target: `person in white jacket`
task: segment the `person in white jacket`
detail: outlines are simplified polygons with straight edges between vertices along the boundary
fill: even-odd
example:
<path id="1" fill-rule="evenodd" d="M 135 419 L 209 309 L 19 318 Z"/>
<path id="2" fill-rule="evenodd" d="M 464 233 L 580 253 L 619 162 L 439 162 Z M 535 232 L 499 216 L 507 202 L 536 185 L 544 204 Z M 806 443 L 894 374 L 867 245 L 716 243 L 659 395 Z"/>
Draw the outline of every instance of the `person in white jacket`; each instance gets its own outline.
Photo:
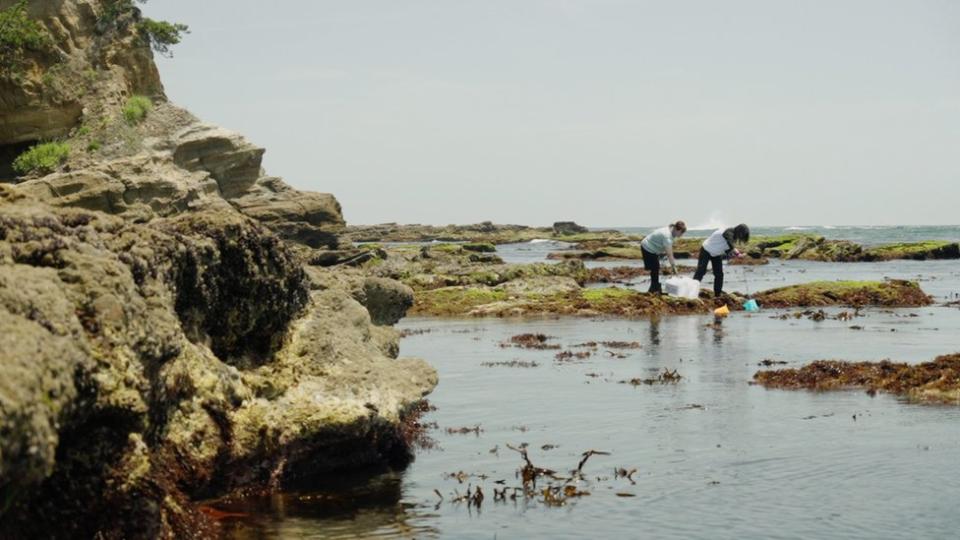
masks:
<path id="1" fill-rule="evenodd" d="M 698 263 L 693 279 L 701 281 L 706 273 L 708 262 L 712 267 L 714 278 L 714 295 L 719 297 L 722 293 L 724 276 L 723 269 L 723 258 L 739 257 L 743 254 L 736 248 L 734 244 L 749 242 L 750 234 L 749 227 L 745 224 L 740 224 L 735 227 L 715 230 L 703 243 L 699 252 Z"/>

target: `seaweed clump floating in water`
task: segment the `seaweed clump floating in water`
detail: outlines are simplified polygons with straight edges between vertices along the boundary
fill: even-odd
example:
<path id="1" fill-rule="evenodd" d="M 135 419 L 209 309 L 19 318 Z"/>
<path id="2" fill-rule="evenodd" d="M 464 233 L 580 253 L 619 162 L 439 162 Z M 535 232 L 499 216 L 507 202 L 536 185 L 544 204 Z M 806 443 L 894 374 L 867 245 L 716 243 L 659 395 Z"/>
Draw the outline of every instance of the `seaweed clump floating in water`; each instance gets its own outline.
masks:
<path id="1" fill-rule="evenodd" d="M 670 370 L 663 367 L 663 371 L 653 378 L 635 378 L 628 380 L 618 381 L 622 384 L 629 384 L 635 386 L 661 384 L 677 384 L 683 377 L 675 370 Z"/>
<path id="2" fill-rule="evenodd" d="M 914 401 L 960 404 L 960 353 L 936 357 L 934 361 L 913 365 L 888 361 L 872 362 L 817 361 L 800 368 L 796 368 L 761 371 L 754 375 L 755 382 L 768 388 L 819 390 L 817 391 L 863 388 L 871 395 L 882 392 L 903 396 Z"/>
<path id="3" fill-rule="evenodd" d="M 559 344 L 550 344 L 546 342 L 553 338 L 544 334 L 536 333 L 526 333 L 513 336 L 508 341 L 501 343 L 501 347 L 506 348 L 511 346 L 520 348 L 544 350 L 557 350 L 561 348 Z"/>

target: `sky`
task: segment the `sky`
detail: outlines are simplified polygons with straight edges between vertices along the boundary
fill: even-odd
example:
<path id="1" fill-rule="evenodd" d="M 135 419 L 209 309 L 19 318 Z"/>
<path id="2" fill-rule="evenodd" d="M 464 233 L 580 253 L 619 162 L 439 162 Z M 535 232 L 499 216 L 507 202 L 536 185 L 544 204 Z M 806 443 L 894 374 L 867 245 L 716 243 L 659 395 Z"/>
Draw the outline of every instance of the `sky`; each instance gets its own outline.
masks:
<path id="1" fill-rule="evenodd" d="M 301 189 L 334 193 L 349 224 L 485 222 L 542 225 L 568 219 L 590 226 L 645 226 L 681 219 L 691 224 L 828 225 L 960 224 L 960 2 L 923 0 L 700 0 L 379 0 L 153 0 L 142 6 L 146 16 L 189 24 L 191 30 L 169 59 L 158 60 L 168 97 L 205 120 L 243 133 L 250 141 L 266 148 L 265 169 Z"/>

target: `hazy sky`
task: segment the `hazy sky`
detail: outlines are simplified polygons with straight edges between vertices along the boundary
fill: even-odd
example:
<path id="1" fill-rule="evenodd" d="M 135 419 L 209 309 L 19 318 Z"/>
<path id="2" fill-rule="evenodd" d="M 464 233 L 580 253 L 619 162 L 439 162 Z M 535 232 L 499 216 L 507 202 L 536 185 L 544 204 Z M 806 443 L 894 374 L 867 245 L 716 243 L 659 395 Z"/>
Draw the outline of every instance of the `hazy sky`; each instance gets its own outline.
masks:
<path id="1" fill-rule="evenodd" d="M 188 23 L 193 31 L 160 66 L 169 98 L 206 120 L 241 132 L 266 150 L 265 167 L 298 188 L 335 193 L 349 223 L 469 223 L 487 220 L 503 223 L 543 224 L 570 219 L 592 226 L 651 225 L 683 218 L 693 225 L 717 220 L 765 225 L 824 224 L 957 224 L 960 214 L 960 2 L 909 0 L 817 1 L 403 0 L 153 0 L 143 7 L 148 16 Z"/>

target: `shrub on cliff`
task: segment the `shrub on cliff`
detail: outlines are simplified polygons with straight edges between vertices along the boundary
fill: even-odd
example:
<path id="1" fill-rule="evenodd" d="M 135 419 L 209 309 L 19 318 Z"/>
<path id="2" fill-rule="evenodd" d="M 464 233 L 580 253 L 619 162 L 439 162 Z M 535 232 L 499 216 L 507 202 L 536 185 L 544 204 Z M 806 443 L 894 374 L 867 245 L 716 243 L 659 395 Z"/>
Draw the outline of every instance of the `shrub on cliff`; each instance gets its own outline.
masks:
<path id="1" fill-rule="evenodd" d="M 184 33 L 189 33 L 189 27 L 184 24 L 152 19 L 141 16 L 139 10 L 135 7 L 135 2 L 146 3 L 147 0 L 108 0 L 99 22 L 101 27 L 106 28 L 122 26 L 131 19 L 124 16 L 132 15 L 132 20 L 136 21 L 136 27 L 144 41 L 157 53 L 167 57 L 171 56 L 170 47 L 179 43 Z"/>
<path id="2" fill-rule="evenodd" d="M 22 0 L 0 12 L 0 76 L 7 78 L 15 77 L 23 68 L 24 58 L 27 51 L 44 51 L 50 47 L 52 40 L 44 28 L 37 22 L 30 19 L 26 11 L 27 1 Z"/>
<path id="3" fill-rule="evenodd" d="M 152 108 L 152 102 L 147 96 L 135 95 L 130 97 L 124 106 L 122 111 L 124 117 L 128 124 L 135 125 L 143 121 Z"/>
<path id="4" fill-rule="evenodd" d="M 18 156 L 13 163 L 13 169 L 18 173 L 22 175 L 34 172 L 44 173 L 44 174 L 52 172 L 68 159 L 70 148 L 68 144 L 59 142 L 49 142 L 36 145 Z"/>
<path id="5" fill-rule="evenodd" d="M 189 33 L 189 26 L 179 23 L 173 23 L 166 21 L 159 21 L 148 18 L 144 18 L 138 25 L 141 34 L 149 43 L 155 52 L 168 57 L 172 55 L 169 50 L 170 46 L 178 44 L 180 41 L 183 33 Z"/>

